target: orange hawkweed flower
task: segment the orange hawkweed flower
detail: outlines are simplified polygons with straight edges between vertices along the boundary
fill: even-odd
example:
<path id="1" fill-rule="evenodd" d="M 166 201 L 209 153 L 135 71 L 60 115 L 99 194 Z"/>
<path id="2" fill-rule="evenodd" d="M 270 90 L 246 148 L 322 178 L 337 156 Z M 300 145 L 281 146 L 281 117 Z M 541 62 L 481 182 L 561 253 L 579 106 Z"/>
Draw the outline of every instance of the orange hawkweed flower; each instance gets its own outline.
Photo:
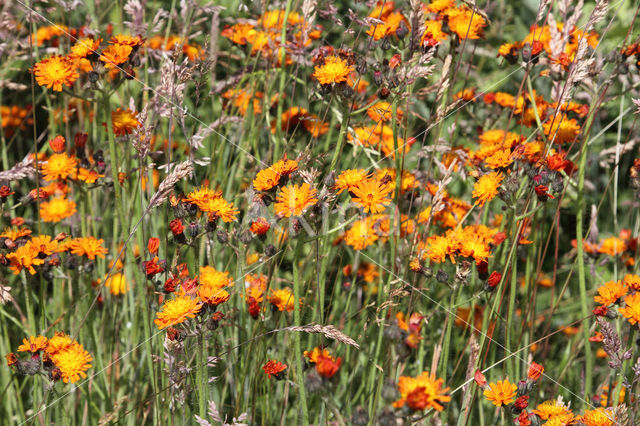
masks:
<path id="1" fill-rule="evenodd" d="M 108 253 L 108 249 L 102 246 L 105 240 L 96 238 L 91 236 L 89 237 L 81 237 L 73 239 L 69 244 L 69 246 L 71 253 L 80 256 L 85 256 L 89 259 L 93 260 L 97 257 L 104 258 L 106 253 Z"/>
<path id="2" fill-rule="evenodd" d="M 604 284 L 597 289 L 599 295 L 594 296 L 594 301 L 606 307 L 615 303 L 622 297 L 626 295 L 628 291 L 628 288 L 623 281 L 618 280 L 617 282 L 611 281 Z"/>
<path id="3" fill-rule="evenodd" d="M 377 122 L 384 122 L 388 121 L 392 119 L 392 105 L 388 102 L 384 101 L 380 101 L 368 108 L 367 111 L 368 116 L 373 120 Z M 396 112 L 398 120 L 401 120 L 403 115 L 403 111 L 397 108 Z"/>
<path id="4" fill-rule="evenodd" d="M 401 399 L 393 403 L 394 407 L 401 407 L 406 404 L 411 410 L 420 411 L 431 407 L 437 411 L 442 411 L 444 407 L 443 404 L 450 401 L 451 397 L 447 393 L 450 387 L 444 387 L 444 379 L 436 379 L 435 374 L 425 371 L 416 377 L 405 376 L 401 376 L 398 381 L 398 389 L 401 395 Z"/>
<path id="5" fill-rule="evenodd" d="M 368 172 L 363 169 L 351 169 L 341 172 L 335 181 L 333 189 L 338 191 L 338 195 L 345 190 L 350 191 L 357 186 L 358 183 L 366 179 L 370 176 Z"/>
<path id="6" fill-rule="evenodd" d="M 528 370 L 527 377 L 533 381 L 537 381 L 541 376 L 544 371 L 544 367 L 536 362 L 532 362 Z"/>
<path id="7" fill-rule="evenodd" d="M 61 179 L 65 179 L 76 172 L 76 168 L 78 163 L 76 158 L 74 156 L 70 156 L 65 153 L 52 154 L 47 161 L 47 162 L 42 165 L 43 179 L 46 181 L 52 181 Z"/>
<path id="8" fill-rule="evenodd" d="M 503 177 L 501 173 L 497 172 L 491 172 L 480 177 L 474 185 L 474 188 L 472 193 L 473 197 L 478 199 L 477 204 L 482 207 L 487 201 L 491 201 L 498 193 L 498 188 L 502 181 Z"/>
<path id="9" fill-rule="evenodd" d="M 449 17 L 448 23 L 450 30 L 458 36 L 461 40 L 468 39 L 480 39 L 483 35 L 483 29 L 487 24 L 483 17 L 476 12 L 463 5 L 457 8 L 450 8 L 445 11 L 445 14 Z"/>
<path id="10" fill-rule="evenodd" d="M 110 69 L 114 69 L 128 60 L 130 55 L 133 50 L 131 46 L 123 44 L 113 44 L 104 49 L 99 59 L 105 63 L 105 68 Z"/>
<path id="11" fill-rule="evenodd" d="M 320 66 L 315 66 L 315 72 L 311 75 L 317 79 L 319 83 L 325 85 L 335 83 L 339 83 L 347 81 L 348 75 L 354 70 L 354 66 L 350 66 L 345 59 L 335 56 L 327 56 L 325 60 L 324 64 Z"/>
<path id="12" fill-rule="evenodd" d="M 131 134 L 135 128 L 139 127 L 141 123 L 137 119 L 137 113 L 129 109 L 125 109 L 117 108 L 116 110 L 111 112 L 113 131 L 116 136 L 122 136 L 126 134 Z"/>
<path id="13" fill-rule="evenodd" d="M 279 379 L 284 371 L 287 369 L 287 365 L 279 361 L 273 360 L 269 360 L 262 368 L 267 375 L 269 379 L 273 375 L 277 379 Z"/>
<path id="14" fill-rule="evenodd" d="M 442 21 L 436 20 L 428 20 L 424 23 L 425 29 L 421 39 L 421 44 L 424 46 L 435 46 L 448 38 L 448 36 L 442 29 Z"/>
<path id="15" fill-rule="evenodd" d="M 267 300 L 276 308 L 280 311 L 285 311 L 289 312 L 294 310 L 294 296 L 289 288 L 284 288 L 275 290 L 270 288 L 270 293 L 267 297 Z"/>
<path id="16" fill-rule="evenodd" d="M 223 222 L 232 222 L 236 220 L 236 215 L 240 212 L 235 208 L 233 203 L 227 201 L 221 197 L 210 199 L 201 204 L 201 211 L 209 213 L 209 220 L 213 220 L 219 218 L 223 220 Z"/>
<path id="17" fill-rule="evenodd" d="M 40 215 L 42 220 L 46 222 L 59 222 L 64 219 L 71 216 L 76 213 L 76 202 L 61 196 L 50 199 L 50 201 L 42 202 L 40 205 Z"/>
<path id="18" fill-rule="evenodd" d="M 634 290 L 640 290 L 640 276 L 632 274 L 626 274 L 624 278 L 623 279 L 624 283 L 630 288 Z"/>
<path id="19" fill-rule="evenodd" d="M 112 295 L 117 296 L 121 294 L 125 294 L 128 290 L 129 286 L 127 282 L 126 277 L 123 273 L 115 273 L 108 277 L 105 282 L 105 287 L 107 287 Z"/>
<path id="20" fill-rule="evenodd" d="M 615 413 L 613 408 L 607 408 L 601 407 L 593 410 L 586 410 L 584 415 L 578 417 L 578 421 L 582 424 L 589 426 L 611 426 L 617 423 L 617 417 Z"/>
<path id="21" fill-rule="evenodd" d="M 88 37 L 77 40 L 75 44 L 71 47 L 71 51 L 70 56 L 76 58 L 84 58 L 97 52 L 102 41 L 102 38 L 94 39 Z"/>
<path id="22" fill-rule="evenodd" d="M 391 193 L 393 189 L 388 183 L 384 183 L 376 178 L 370 178 L 359 181 L 350 191 L 353 195 L 353 201 L 358 205 L 363 208 L 365 212 L 378 213 L 382 212 L 391 201 L 391 199 L 386 197 Z"/>
<path id="23" fill-rule="evenodd" d="M 612 256 L 616 256 L 624 252 L 627 247 L 626 243 L 623 239 L 613 236 L 608 238 L 607 238 L 601 242 L 601 246 L 599 247 L 598 252 Z"/>
<path id="24" fill-rule="evenodd" d="M 630 295 L 626 296 L 624 300 L 626 306 L 618 310 L 632 325 L 640 322 L 640 293 L 637 292 Z"/>
<path id="25" fill-rule="evenodd" d="M 318 202 L 316 189 L 310 187 L 306 182 L 301 185 L 291 185 L 283 187 L 277 195 L 274 207 L 277 215 L 282 217 L 301 216 L 307 208 L 314 205 Z"/>
<path id="26" fill-rule="evenodd" d="M 36 81 L 39 85 L 51 88 L 55 91 L 62 91 L 62 86 L 67 86 L 71 87 L 79 75 L 74 68 L 73 63 L 69 58 L 58 55 L 56 55 L 38 62 L 33 69 Z"/>
<path id="27" fill-rule="evenodd" d="M 60 369 L 64 383 L 74 383 L 82 378 L 86 378 L 87 376 L 85 372 L 91 367 L 92 357 L 78 342 L 73 341 L 73 343 L 62 350 L 52 355 L 51 354 L 51 359 L 56 366 Z"/>
<path id="28" fill-rule="evenodd" d="M 23 340 L 23 344 L 18 347 L 18 352 L 27 352 L 36 353 L 47 348 L 48 344 L 48 339 L 44 336 L 30 336 L 29 340 L 25 338 Z"/>
<path id="29" fill-rule="evenodd" d="M 183 322 L 190 318 L 195 318 L 196 314 L 202 309 L 202 303 L 196 298 L 192 298 L 186 294 L 182 294 L 164 303 L 160 312 L 155 313 L 157 317 L 154 322 L 160 330 Z"/>
<path id="30" fill-rule="evenodd" d="M 210 287 L 221 289 L 225 287 L 232 287 L 234 284 L 233 278 L 229 277 L 229 273 L 225 271 L 226 272 L 219 271 L 214 268 L 210 266 L 206 265 L 201 267 L 199 271 L 199 281 L 201 286 L 212 286 Z"/>
<path id="31" fill-rule="evenodd" d="M 578 124 L 576 119 L 568 119 L 566 115 L 561 116 L 563 117 L 552 117 L 543 124 L 544 133 L 548 138 L 553 140 L 555 143 L 560 144 L 567 142 L 573 142 L 580 132 L 580 125 Z"/>
<path id="32" fill-rule="evenodd" d="M 122 45 L 129 46 L 133 48 L 137 46 L 141 46 L 143 42 L 140 36 L 134 36 L 118 34 L 114 36 L 110 39 L 109 43 L 116 45 Z"/>
<path id="33" fill-rule="evenodd" d="M 14 252 L 7 254 L 6 257 L 10 264 L 10 268 L 14 274 L 19 274 L 22 269 L 27 269 L 33 276 L 36 272 L 34 266 L 38 266 L 43 264 L 44 260 L 40 258 L 38 249 L 29 244 L 22 245 Z"/>
<path id="34" fill-rule="evenodd" d="M 363 250 L 377 241 L 379 237 L 375 231 L 374 226 L 374 219 L 370 217 L 365 218 L 365 219 L 354 222 L 350 229 L 345 232 L 344 239 L 346 244 L 350 246 L 355 250 Z"/>
<path id="35" fill-rule="evenodd" d="M 258 235 L 264 235 L 268 232 L 270 228 L 270 224 L 269 223 L 264 217 L 261 217 L 251 223 L 250 230 L 253 234 Z"/>
<path id="36" fill-rule="evenodd" d="M 328 350 L 320 347 L 313 347 L 315 348 L 311 351 L 304 351 L 303 355 L 307 358 L 309 363 L 316 363 L 321 356 L 332 358 Z"/>
<path id="37" fill-rule="evenodd" d="M 197 292 L 198 297 L 206 304 L 212 306 L 217 306 L 225 302 L 230 299 L 230 294 L 225 290 L 221 288 L 211 285 L 199 285 Z"/>
<path id="38" fill-rule="evenodd" d="M 499 406 L 506 405 L 510 404 L 515 401 L 516 397 L 517 385 L 510 383 L 507 379 L 494 383 L 490 383 L 488 389 L 484 390 L 484 395 L 487 400 L 491 401 L 494 405 Z"/>
<path id="39" fill-rule="evenodd" d="M 329 379 L 334 376 L 337 372 L 342 362 L 341 356 L 336 359 L 330 356 L 328 357 L 321 353 L 316 360 L 316 371 L 321 377 Z"/>
<path id="40" fill-rule="evenodd" d="M 550 400 L 551 401 L 546 401 L 538 405 L 532 412 L 537 415 L 543 420 L 551 421 L 554 424 L 572 424 L 575 419 L 575 417 L 571 410 L 560 401 L 556 401 Z"/>
<path id="41" fill-rule="evenodd" d="M 271 167 L 269 167 L 260 171 L 259 171 L 256 177 L 253 181 L 253 186 L 256 191 L 268 191 L 272 189 L 278 185 L 280 180 L 280 174 L 275 170 Z"/>

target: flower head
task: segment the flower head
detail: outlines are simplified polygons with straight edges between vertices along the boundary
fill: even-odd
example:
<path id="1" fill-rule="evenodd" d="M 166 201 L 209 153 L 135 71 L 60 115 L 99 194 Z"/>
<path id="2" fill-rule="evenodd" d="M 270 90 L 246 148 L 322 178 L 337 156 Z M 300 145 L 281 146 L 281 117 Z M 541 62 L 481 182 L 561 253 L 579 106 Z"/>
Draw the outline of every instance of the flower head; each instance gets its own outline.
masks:
<path id="1" fill-rule="evenodd" d="M 474 185 L 474 188 L 472 193 L 473 197 L 478 199 L 477 202 L 482 207 L 487 201 L 491 201 L 498 193 L 498 189 L 503 178 L 502 174 L 498 172 L 491 172 L 480 177 Z"/>
<path id="2" fill-rule="evenodd" d="M 325 85 L 335 83 L 346 82 L 349 74 L 354 71 L 354 67 L 349 65 L 346 60 L 336 56 L 329 56 L 326 57 L 323 65 L 319 66 L 315 66 L 315 71 L 312 76 L 317 79 L 319 83 Z"/>
<path id="3" fill-rule="evenodd" d="M 116 136 L 122 136 L 126 134 L 131 134 L 135 128 L 139 127 L 140 123 L 137 118 L 137 113 L 129 109 L 125 109 L 117 108 L 116 110 L 111 112 L 113 128 L 113 131 Z"/>
<path id="4" fill-rule="evenodd" d="M 43 221 L 48 222 L 59 222 L 64 219 L 71 216 L 76 213 L 76 206 L 75 202 L 62 196 L 58 196 L 40 204 L 40 215 Z"/>
<path id="5" fill-rule="evenodd" d="M 126 277 L 123 273 L 115 273 L 108 277 L 105 282 L 105 287 L 107 287 L 112 295 L 117 296 L 121 294 L 125 294 L 128 291 L 129 287 L 127 282 Z"/>
<path id="6" fill-rule="evenodd" d="M 37 83 L 48 88 L 53 88 L 54 91 L 62 91 L 62 86 L 67 86 L 71 87 L 75 81 L 79 76 L 74 67 L 73 63 L 69 58 L 57 55 L 38 62 L 33 69 Z"/>
<path id="7" fill-rule="evenodd" d="M 631 324 L 636 324 L 640 322 L 640 293 L 637 292 L 630 295 L 626 296 L 624 300 L 626 306 L 618 310 Z"/>
<path id="8" fill-rule="evenodd" d="M 76 42 L 71 48 L 70 56 L 77 58 L 83 58 L 91 55 L 95 53 L 99 48 L 102 38 L 94 39 L 88 37 L 77 40 Z"/>
<path id="9" fill-rule="evenodd" d="M 510 404 L 515 401 L 516 395 L 517 385 L 510 383 L 507 379 L 494 383 L 490 383 L 488 389 L 484 390 L 484 396 L 496 406 L 506 405 Z"/>
<path id="10" fill-rule="evenodd" d="M 315 205 L 319 201 L 316 197 L 317 193 L 316 189 L 310 187 L 306 182 L 301 185 L 291 185 L 283 187 L 277 195 L 276 199 L 277 201 L 274 206 L 277 214 L 282 217 L 301 216 L 308 207 Z"/>
<path id="11" fill-rule="evenodd" d="M 387 196 L 392 192 L 393 188 L 387 183 L 374 177 L 359 181 L 351 190 L 353 197 L 353 201 L 358 205 L 363 208 L 365 212 L 376 213 L 382 212 L 391 201 Z"/>
<path id="12" fill-rule="evenodd" d="M 277 379 L 281 377 L 283 372 L 287 369 L 287 365 L 279 361 L 273 360 L 269 360 L 262 368 L 267 375 L 269 379 L 273 375 Z"/>
<path id="13" fill-rule="evenodd" d="M 118 68 L 119 65 L 122 64 L 128 60 L 130 55 L 133 50 L 131 46 L 123 44 L 113 44 L 104 49 L 99 59 L 105 63 L 105 68 L 110 69 Z"/>
<path id="14" fill-rule="evenodd" d="M 623 281 L 618 280 L 617 282 L 611 281 L 604 284 L 597 289 L 599 295 L 594 297 L 594 301 L 606 307 L 615 303 L 621 298 L 626 295 L 628 291 L 628 288 Z"/>
<path id="15" fill-rule="evenodd" d="M 35 354 L 42 350 L 46 349 L 48 345 L 48 339 L 44 336 L 30 336 L 29 340 L 25 338 L 23 340 L 23 344 L 18 347 L 18 352 L 30 352 Z"/>
<path id="16" fill-rule="evenodd" d="M 447 394 L 449 387 L 444 388 L 443 379 L 436 379 L 435 374 L 426 371 L 416 377 L 405 376 L 401 376 L 398 381 L 398 389 L 401 395 L 401 399 L 392 404 L 396 407 L 401 407 L 406 404 L 411 409 L 415 411 L 421 411 L 425 409 L 432 408 L 438 411 L 442 411 L 444 407 L 443 404 L 450 401 L 451 397 Z"/>
<path id="17" fill-rule="evenodd" d="M 318 374 L 320 376 L 328 379 L 334 376 L 337 372 L 342 362 L 342 358 L 338 357 L 337 359 L 333 359 L 333 357 L 327 357 L 320 355 L 316 362 L 316 371 Z"/>
<path id="18" fill-rule="evenodd" d="M 285 288 L 281 289 L 270 289 L 270 293 L 267 297 L 268 301 L 273 305 L 273 307 L 280 311 L 293 311 L 294 307 L 294 296 L 289 288 Z"/>
<path id="19" fill-rule="evenodd" d="M 70 382 L 74 383 L 81 378 L 86 378 L 87 376 L 85 372 L 91 367 L 92 357 L 78 342 L 73 341 L 73 343 L 62 350 L 52 355 L 51 356 L 52 361 L 61 371 L 63 381 L 66 383 Z"/>
<path id="20" fill-rule="evenodd" d="M 160 330 L 183 322 L 190 318 L 195 318 L 196 314 L 200 311 L 203 305 L 199 301 L 197 298 L 192 298 L 188 295 L 182 294 L 164 303 L 160 312 L 156 314 L 157 317 L 154 322 Z"/>

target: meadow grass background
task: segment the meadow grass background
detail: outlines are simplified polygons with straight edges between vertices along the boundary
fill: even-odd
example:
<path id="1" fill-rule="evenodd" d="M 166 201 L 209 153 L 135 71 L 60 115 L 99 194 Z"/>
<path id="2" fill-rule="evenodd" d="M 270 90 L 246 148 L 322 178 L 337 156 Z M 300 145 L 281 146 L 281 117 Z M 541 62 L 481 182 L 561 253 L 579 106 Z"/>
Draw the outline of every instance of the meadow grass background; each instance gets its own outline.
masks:
<path id="1" fill-rule="evenodd" d="M 18 127 L 0 135 L 3 171 L 9 171 L 35 151 L 51 155 L 48 141 L 62 134 L 71 153 L 76 132 L 86 132 L 94 169 L 104 157 L 103 175 L 96 183 L 67 182 L 78 213 L 56 224 L 40 220 L 39 202 L 23 197 L 45 183 L 31 172 L 0 175 L 15 192 L 2 203 L 2 228 L 21 216 L 34 235 L 92 236 L 103 239 L 109 254 L 92 262 L 64 253 L 60 266 L 33 274 L 3 269 L 0 353 L 16 352 L 24 337 L 65 332 L 81 343 L 94 359 L 87 378 L 74 383 L 52 383 L 47 374 L 21 375 L 7 365 L 0 368 L 2 424 L 193 424 L 197 421 L 260 424 L 512 424 L 517 415 L 486 400 L 472 377 L 479 368 L 490 382 L 525 379 L 531 360 L 544 365 L 544 374 L 530 394 L 529 411 L 542 401 L 564 399 L 577 415 L 602 405 L 602 394 L 613 391 L 616 424 L 635 424 L 638 351 L 633 326 L 623 316 L 599 318 L 610 324 L 608 337 L 620 339 L 616 354 L 630 351 L 615 369 L 609 366 L 615 341 L 604 359 L 588 338 L 601 329 L 592 311 L 597 287 L 637 271 L 633 249 L 623 256 L 583 255 L 578 230 L 593 243 L 629 230 L 629 241 L 638 237 L 638 202 L 632 174 L 637 151 L 636 125 L 637 67 L 631 59 L 625 67 L 617 52 L 637 40 L 636 3 L 623 0 L 608 2 L 607 14 L 594 26 L 600 43 L 586 54 L 596 60 L 582 80 L 570 82 L 571 100 L 589 106 L 589 113 L 580 119 L 581 135 L 567 153 L 579 171 L 563 178 L 563 188 L 543 203 L 535 198 L 532 167 L 520 163 L 510 169 L 512 191 L 468 212 L 463 225 L 495 223 L 496 214 L 504 215 L 497 228 L 507 239 L 492 250 L 488 272 L 501 271 L 502 279 L 492 292 L 472 264 L 430 263 L 432 274 L 418 274 L 409 267 L 419 240 L 445 232 L 441 227 L 420 225 L 406 236 L 400 225 L 404 214 L 417 221 L 418 213 L 438 200 L 425 189 L 427 181 L 472 204 L 472 187 L 482 168 L 470 162 L 448 171 L 441 155 L 454 146 L 476 149 L 480 129 L 503 129 L 521 134 L 526 141 L 546 140 L 540 116 L 532 126 L 519 125 L 509 112 L 484 103 L 484 93 L 530 94 L 534 90 L 551 103 L 553 81 L 566 82 L 574 67 L 551 78 L 538 75 L 549 64 L 519 59 L 512 64 L 496 56 L 501 44 L 525 39 L 541 5 L 536 0 L 475 2 L 488 21 L 482 39 L 442 43 L 428 64 L 419 64 L 420 52 L 410 50 L 409 38 L 392 40 L 385 51 L 348 12 L 364 19 L 374 6 L 363 2 L 147 2 L 75 2 L 30 2 L 22 1 L 3 3 L 0 50 L 0 106 L 34 106 Z M 145 53 L 133 67 L 136 78 L 113 80 L 103 73 L 95 85 L 85 76 L 61 93 L 38 85 L 29 71 L 37 62 L 55 52 L 66 54 L 73 43 L 62 34 L 57 45 L 29 43 L 29 35 L 44 26 L 87 27 L 108 41 L 107 31 L 133 35 L 132 23 L 146 29 L 143 38 L 179 36 L 200 49 L 200 59 L 190 62 L 181 51 Z M 388 235 L 364 250 L 355 250 L 337 238 L 365 213 L 343 193 L 335 199 L 331 188 L 340 171 L 357 168 L 373 171 L 384 167 L 411 172 L 420 184 L 413 195 L 394 190 L 384 211 L 389 217 Z M 153 322 L 165 298 L 163 283 L 182 262 L 194 277 L 205 264 L 229 273 L 234 281 L 230 299 L 217 309 L 225 315 L 214 327 L 204 314 L 183 324 L 187 337 L 181 342 L 172 341 Z M 254 20 L 267 10 L 302 13 L 311 3 L 322 34 L 308 46 L 291 53 L 292 63 L 282 68 L 221 36 L 220 31 L 242 18 Z M 319 191 L 321 203 L 305 213 L 303 228 L 290 219 L 279 220 L 262 240 L 248 230 L 257 213 L 276 222 L 273 206 L 261 206 L 250 186 L 257 173 L 284 156 L 297 160 L 300 169 L 291 182 L 309 181 Z M 392 115 L 402 108 L 403 119 L 390 121 L 394 151 L 400 139 L 416 138 L 408 154 L 392 156 L 351 143 L 346 136 L 356 126 L 372 124 L 365 111 L 376 91 L 374 71 L 398 52 L 408 70 L 434 65 L 425 75 L 391 88 Z M 236 220 L 208 230 L 204 214 L 183 223 L 198 222 L 198 229 L 181 244 L 172 234 L 168 223 L 181 213 L 172 198 L 202 185 L 218 190 L 240 210 Z M 349 97 L 337 89 L 324 91 L 314 79 L 313 49 L 323 46 L 351 49 L 357 61 L 366 60 L 367 91 Z M 393 407 L 399 376 L 416 376 L 426 370 L 443 379 L 451 399 L 442 412 Z M 265 299 L 257 320 L 249 316 L 244 289 L 248 274 L 265 274 L 270 288 L 290 287 L 297 302 L 292 312 L 275 311 Z M 145 123 L 156 142 L 145 156 L 136 147 L 137 133 L 117 137 L 110 129 L 111 112 L 117 108 L 148 112 Z M 331 380 L 309 373 L 302 352 L 323 345 L 342 363 Z M 304 108 L 328 124 L 328 132 L 315 138 L 301 124 L 283 131 L 279 117 L 291 107 Z M 220 94 L 234 87 L 263 92 L 258 113 L 251 105 L 244 114 Z M 417 347 L 407 347 L 396 318 L 397 312 L 423 314 Z M 143 263 L 153 258 L 145 248 L 150 237 L 160 238 L 159 258 L 166 261 L 166 271 L 147 280 Z M 123 272 L 130 290 L 115 296 L 104 286 L 107 275 Z M 371 282 L 345 276 L 345 265 L 355 271 L 365 262 L 379 273 Z M 271 358 L 288 364 L 282 380 L 268 379 L 262 368 Z M 194 171 L 175 182 L 167 176 L 185 161 Z M 586 26 L 596 4 L 586 1 L 576 26 Z M 550 5 L 557 21 L 563 21 L 561 5 L 576 6 L 573 1 Z M 455 101 L 455 93 L 474 87 L 473 100 Z M 395 8 L 410 16 L 412 4 L 396 1 Z M 517 243 L 528 218 L 527 245 Z M 538 284 L 544 274 L 552 286 Z M 78 110 L 65 120 L 63 111 Z M 334 327 L 296 328 L 311 324 Z M 13 247 L 2 248 L 3 259 Z"/>

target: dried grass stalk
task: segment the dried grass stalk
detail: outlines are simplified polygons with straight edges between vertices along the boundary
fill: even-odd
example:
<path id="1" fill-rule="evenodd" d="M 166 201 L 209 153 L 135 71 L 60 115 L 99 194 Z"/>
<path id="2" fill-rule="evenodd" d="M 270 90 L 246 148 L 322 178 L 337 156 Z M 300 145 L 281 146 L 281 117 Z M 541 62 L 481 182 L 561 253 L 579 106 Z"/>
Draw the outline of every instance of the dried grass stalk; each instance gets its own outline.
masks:
<path id="1" fill-rule="evenodd" d="M 160 183 L 158 191 L 152 197 L 149 204 L 148 209 L 151 209 L 161 204 L 167 199 L 177 182 L 193 173 L 193 167 L 190 161 L 186 161 L 175 166 L 166 178 Z"/>
<path id="2" fill-rule="evenodd" d="M 294 331 L 310 333 L 315 334 L 321 334 L 328 338 L 347 344 L 356 348 L 360 350 L 360 346 L 354 340 L 337 329 L 333 325 L 329 325 L 323 326 L 315 323 L 311 323 L 303 326 L 293 326 L 282 329 L 282 331 Z"/>

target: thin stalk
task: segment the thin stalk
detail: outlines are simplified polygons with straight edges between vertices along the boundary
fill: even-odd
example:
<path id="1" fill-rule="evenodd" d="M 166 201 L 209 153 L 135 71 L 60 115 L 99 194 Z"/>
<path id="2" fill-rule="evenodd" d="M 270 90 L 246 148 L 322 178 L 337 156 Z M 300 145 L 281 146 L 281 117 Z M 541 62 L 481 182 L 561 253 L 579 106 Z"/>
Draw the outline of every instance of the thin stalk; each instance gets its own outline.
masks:
<path id="1" fill-rule="evenodd" d="M 309 425 L 309 415 L 307 407 L 307 403 L 301 357 L 302 352 L 301 347 L 301 333 L 295 331 L 293 335 L 294 341 L 294 357 L 296 361 L 296 380 L 298 387 L 300 408 L 302 415 L 302 425 Z M 299 235 L 294 254 L 293 265 L 294 291 L 294 325 L 301 326 L 300 299 L 301 284 L 299 267 L 298 263 L 301 259 L 302 250 L 304 239 L 302 235 Z"/>

